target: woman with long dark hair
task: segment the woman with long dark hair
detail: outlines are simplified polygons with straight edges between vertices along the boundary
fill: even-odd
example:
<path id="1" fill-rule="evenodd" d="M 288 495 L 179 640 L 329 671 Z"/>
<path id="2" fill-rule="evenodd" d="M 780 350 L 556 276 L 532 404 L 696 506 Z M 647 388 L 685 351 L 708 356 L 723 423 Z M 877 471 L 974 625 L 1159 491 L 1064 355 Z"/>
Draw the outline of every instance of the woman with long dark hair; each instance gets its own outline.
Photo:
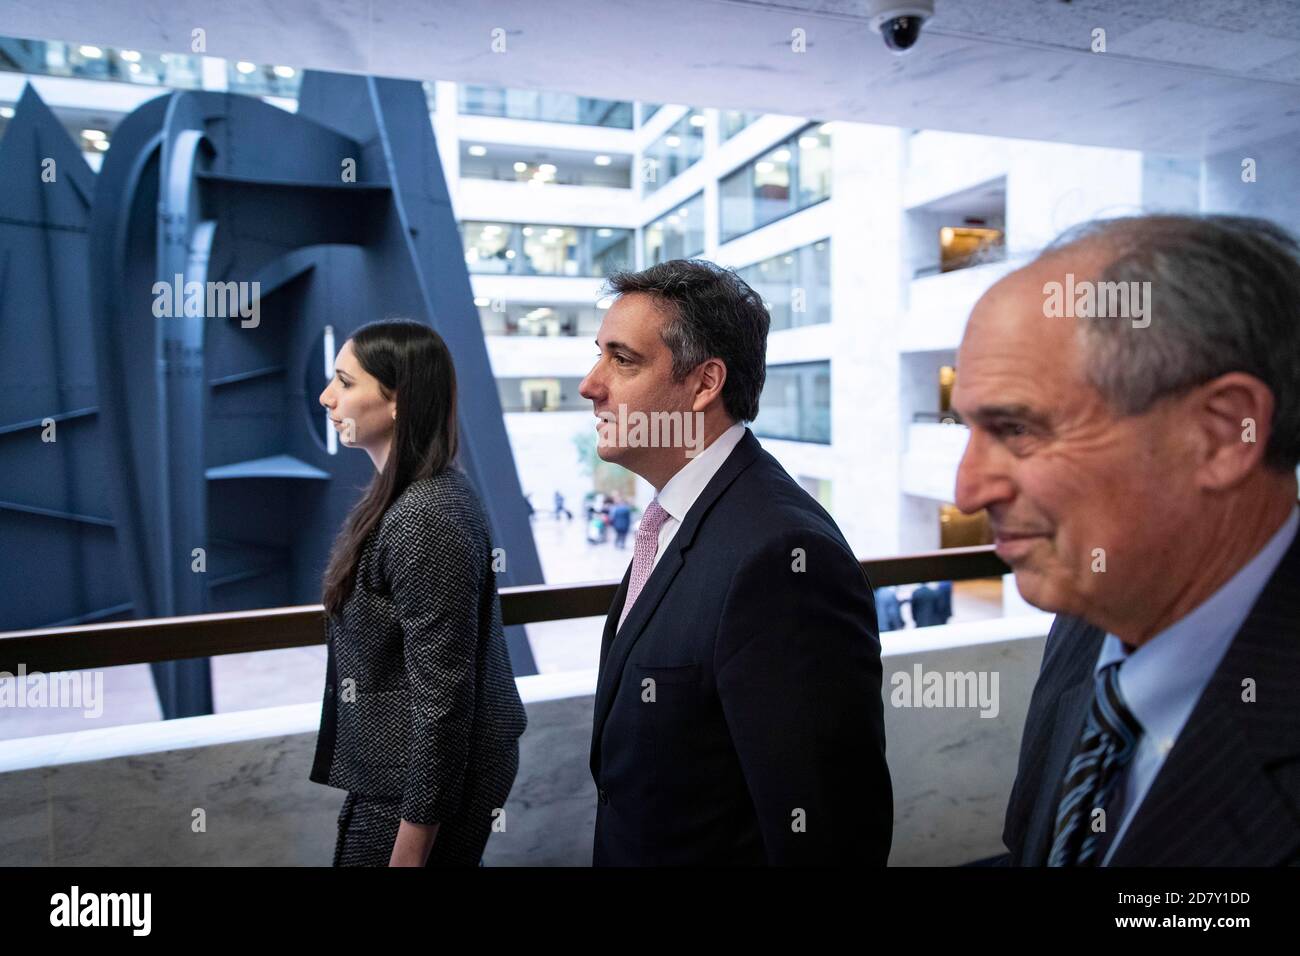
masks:
<path id="1" fill-rule="evenodd" d="M 482 506 L 468 479 L 454 466 L 458 443 L 455 372 L 446 344 L 432 328 L 411 320 L 393 320 L 364 324 L 338 351 L 334 375 L 320 397 L 344 445 L 366 450 L 377 472 L 336 539 L 323 582 L 328 644 L 327 678 L 312 780 L 348 791 L 339 819 L 334 865 L 476 865 L 504 805 L 518 767 L 518 741 L 526 724 L 504 641 L 488 525 Z"/>

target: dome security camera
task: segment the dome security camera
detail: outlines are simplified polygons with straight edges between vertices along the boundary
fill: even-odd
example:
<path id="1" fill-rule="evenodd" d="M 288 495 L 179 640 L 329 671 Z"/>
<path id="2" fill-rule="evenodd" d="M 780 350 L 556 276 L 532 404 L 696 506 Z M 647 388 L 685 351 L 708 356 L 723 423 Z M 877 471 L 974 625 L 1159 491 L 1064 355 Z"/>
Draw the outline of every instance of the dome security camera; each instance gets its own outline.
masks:
<path id="1" fill-rule="evenodd" d="M 867 12 L 871 28 L 881 35 L 887 48 L 895 54 L 900 55 L 910 51 L 919 38 L 923 23 L 934 15 L 934 0 L 917 0 L 913 3 L 900 0 L 867 0 Z"/>

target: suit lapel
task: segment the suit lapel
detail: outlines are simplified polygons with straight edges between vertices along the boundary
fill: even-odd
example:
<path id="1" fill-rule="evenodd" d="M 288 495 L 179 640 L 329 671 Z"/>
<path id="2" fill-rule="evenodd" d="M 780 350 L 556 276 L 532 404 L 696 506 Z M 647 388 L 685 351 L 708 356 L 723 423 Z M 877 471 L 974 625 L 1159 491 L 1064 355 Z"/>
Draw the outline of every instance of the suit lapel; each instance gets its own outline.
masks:
<path id="1" fill-rule="evenodd" d="M 1067 767 L 1078 745 L 1086 716 L 1091 706 L 1094 690 L 1093 669 L 1104 633 L 1080 620 L 1075 620 L 1073 629 L 1061 636 L 1081 673 L 1071 676 L 1066 687 L 1057 698 L 1051 730 L 1051 738 L 1044 761 L 1038 800 L 1033 805 L 1022 856 L 1029 865 L 1045 865 L 1055 834 L 1056 817 Z"/>
<path id="2" fill-rule="evenodd" d="M 1207 685 L 1111 859 L 1114 865 L 1272 865 L 1292 859 L 1300 850 L 1300 662 L 1300 535 L 1296 536 Z M 1255 701 L 1243 701 L 1247 680 L 1254 682 Z"/>
<path id="3" fill-rule="evenodd" d="M 762 448 L 747 427 L 744 435 L 694 503 L 656 565 L 621 628 L 616 630 L 626 597 L 630 575 L 630 566 L 608 614 L 602 644 L 602 652 L 596 692 L 591 761 L 593 772 L 598 772 L 599 742 L 628 657 L 685 561 L 684 555 L 692 545 L 704 517 L 729 486 L 755 459 Z"/>

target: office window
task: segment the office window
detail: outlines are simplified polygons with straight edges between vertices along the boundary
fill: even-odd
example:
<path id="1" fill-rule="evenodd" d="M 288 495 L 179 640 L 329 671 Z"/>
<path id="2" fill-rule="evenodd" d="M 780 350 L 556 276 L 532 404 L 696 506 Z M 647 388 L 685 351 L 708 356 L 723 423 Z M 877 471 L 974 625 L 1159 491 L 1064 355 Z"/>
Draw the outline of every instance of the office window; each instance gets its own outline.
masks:
<path id="1" fill-rule="evenodd" d="M 589 411 L 592 403 L 580 395 L 578 390 L 582 379 L 574 377 L 539 377 L 534 378 L 510 377 L 496 379 L 503 413 L 569 411 Z"/>
<path id="2" fill-rule="evenodd" d="M 261 65 L 239 60 L 227 60 L 227 79 L 229 92 L 260 96 L 298 97 L 302 79 L 301 73 L 292 67 L 280 65 Z"/>
<path id="3" fill-rule="evenodd" d="M 827 124 L 813 124 L 726 177 L 720 183 L 722 241 L 727 241 L 829 197 L 831 190 L 831 142 Z"/>
<path id="4" fill-rule="evenodd" d="M 658 112 L 662 105 L 658 103 L 643 103 L 638 104 L 640 105 L 640 115 L 638 125 L 644 125 Z"/>
<path id="5" fill-rule="evenodd" d="M 150 53 L 134 49 L 6 37 L 0 37 L 0 71 L 102 80 L 190 89 L 202 89 L 202 56 L 173 53 Z"/>
<path id="6" fill-rule="evenodd" d="M 493 300 L 487 297 L 476 297 L 475 303 L 478 308 L 485 335 L 553 337 L 585 335 L 593 339 L 599 328 L 603 313 L 594 304 L 550 303 L 519 303 L 503 300 Z"/>
<path id="7" fill-rule="evenodd" d="M 628 129 L 632 129 L 633 111 L 632 102 L 583 97 L 569 94 L 469 85 L 461 85 L 459 89 L 459 109 L 462 114 L 482 115 L 527 120 Z"/>
<path id="8" fill-rule="evenodd" d="M 701 111 L 690 111 L 647 148 L 643 155 L 642 176 L 646 194 L 651 193 L 686 170 L 702 157 L 704 149 L 703 129 L 706 119 Z"/>
<path id="9" fill-rule="evenodd" d="M 626 153 L 601 153 L 536 147 L 511 144 L 479 143 L 471 140 L 462 142 L 460 150 L 460 174 L 462 178 L 491 180 L 524 183 L 531 186 L 570 185 L 630 189 L 632 156 Z"/>
<path id="10" fill-rule="evenodd" d="M 771 331 L 811 325 L 831 322 L 830 239 L 824 239 L 738 270 L 738 274 L 762 297 L 771 315 Z"/>
<path id="11" fill-rule="evenodd" d="M 721 110 L 720 115 L 720 139 L 725 142 L 760 118 L 764 114 L 733 110 Z"/>
<path id="12" fill-rule="evenodd" d="M 760 401 L 760 412 L 753 426 L 755 436 L 829 444 L 831 440 L 830 427 L 830 400 L 831 374 L 829 361 L 768 366 L 765 384 Z"/>
<path id="13" fill-rule="evenodd" d="M 461 224 L 466 263 L 470 272 L 480 274 L 577 276 L 600 277 L 615 269 L 630 267 L 633 262 L 632 249 L 633 231 L 628 229 L 466 221 Z"/>
<path id="14" fill-rule="evenodd" d="M 643 247 L 645 267 L 671 259 L 690 258 L 699 255 L 704 251 L 704 201 L 702 192 L 697 194 L 685 203 L 662 216 L 645 227 L 643 233 Z"/>

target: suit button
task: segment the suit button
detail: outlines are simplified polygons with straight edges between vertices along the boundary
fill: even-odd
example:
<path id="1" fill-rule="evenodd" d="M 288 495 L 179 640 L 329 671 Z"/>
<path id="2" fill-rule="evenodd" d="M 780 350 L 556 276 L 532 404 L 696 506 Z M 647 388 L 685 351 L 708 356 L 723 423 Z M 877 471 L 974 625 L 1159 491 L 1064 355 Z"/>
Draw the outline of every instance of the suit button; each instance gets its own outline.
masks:
<path id="1" fill-rule="evenodd" d="M 600 804 L 604 805 L 608 805 L 609 801 L 608 795 L 605 789 L 601 788 L 598 792 L 598 799 Z"/>
<path id="2" fill-rule="evenodd" d="M 327 684 L 326 689 L 326 693 L 330 695 L 334 693 L 335 687 L 331 684 Z"/>

